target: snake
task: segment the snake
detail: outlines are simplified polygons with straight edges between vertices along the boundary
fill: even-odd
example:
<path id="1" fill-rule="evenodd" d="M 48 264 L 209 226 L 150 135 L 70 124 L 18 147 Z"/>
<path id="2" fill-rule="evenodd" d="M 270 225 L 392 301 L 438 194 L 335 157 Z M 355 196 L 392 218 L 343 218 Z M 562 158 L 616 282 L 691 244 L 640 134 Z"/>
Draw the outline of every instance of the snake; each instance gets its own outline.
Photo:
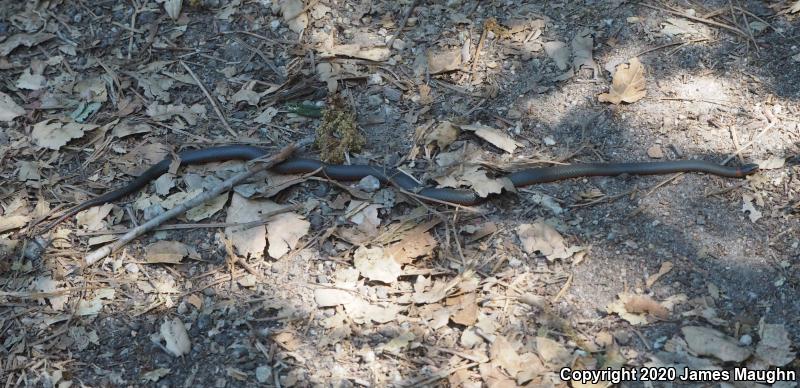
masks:
<path id="1" fill-rule="evenodd" d="M 760 166 L 756 164 L 747 164 L 737 167 L 733 167 L 702 160 L 674 160 L 672 161 L 608 163 L 586 163 L 524 169 L 505 175 L 515 187 L 520 187 L 581 177 L 602 176 L 668 174 L 682 172 L 696 172 L 731 178 L 741 178 L 756 172 Z M 407 192 L 413 193 L 421 199 L 458 205 L 469 206 L 477 205 L 486 200 L 472 190 L 466 189 L 427 186 L 399 169 L 368 165 L 338 165 L 325 163 L 316 159 L 291 158 L 273 166 L 270 171 L 280 174 L 312 174 L 338 181 L 356 181 L 369 176 L 375 177 L 383 184 L 389 184 Z M 113 202 L 138 191 L 168 171 L 173 159 L 168 157 L 149 168 L 126 185 L 80 203 L 65 211 L 62 216 L 44 227 L 45 231 L 85 209 Z M 233 160 L 253 160 L 267 155 L 270 151 L 259 147 L 247 145 L 229 145 L 183 151 L 178 154 L 181 166 Z"/>

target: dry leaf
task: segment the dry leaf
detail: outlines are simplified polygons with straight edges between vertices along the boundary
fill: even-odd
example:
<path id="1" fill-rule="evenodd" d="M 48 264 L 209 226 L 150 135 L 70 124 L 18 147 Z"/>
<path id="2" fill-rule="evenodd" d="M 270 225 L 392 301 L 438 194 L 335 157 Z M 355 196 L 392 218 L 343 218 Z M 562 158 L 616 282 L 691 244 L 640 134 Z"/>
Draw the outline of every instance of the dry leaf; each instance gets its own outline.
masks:
<path id="1" fill-rule="evenodd" d="M 562 367 L 568 366 L 571 362 L 572 358 L 572 353 L 561 344 L 548 338 L 539 336 L 540 337 L 536 337 L 536 351 L 544 363 L 552 370 L 556 370 Z"/>
<path id="2" fill-rule="evenodd" d="M 702 33 L 699 29 L 699 25 L 688 20 L 683 18 L 667 18 L 663 24 L 662 33 L 667 36 L 672 36 L 684 34 L 695 35 L 699 35 Z"/>
<path id="3" fill-rule="evenodd" d="M 441 50 L 428 49 L 427 54 L 427 68 L 429 74 L 437 74 L 451 71 L 459 69 L 462 64 L 461 60 L 462 60 L 461 52 L 460 48 L 451 48 L 453 49 Z"/>
<path id="4" fill-rule="evenodd" d="M 570 257 L 574 253 L 581 249 L 579 248 L 568 248 L 564 239 L 556 229 L 540 220 L 538 220 L 533 224 L 522 224 L 517 229 L 517 234 L 522 243 L 524 249 L 526 253 L 531 254 L 538 251 L 551 261 L 558 259 L 565 259 Z"/>
<path id="5" fill-rule="evenodd" d="M 0 217 L 0 233 L 6 232 L 6 231 L 20 228 L 26 225 L 31 219 L 31 217 L 27 215 L 11 215 L 7 216 Z"/>
<path id="6" fill-rule="evenodd" d="M 598 96 L 599 101 L 604 102 L 610 102 L 614 104 L 618 104 L 622 102 L 631 103 L 635 102 L 641 99 L 646 95 L 645 82 L 645 70 L 643 66 L 636 57 L 630 59 L 628 64 L 617 65 L 616 72 L 613 77 L 611 88 L 608 93 L 603 93 Z"/>
<path id="7" fill-rule="evenodd" d="M 593 38 L 591 32 L 587 31 L 583 31 L 574 37 L 571 43 L 573 55 L 573 68 L 576 73 L 583 65 L 591 69 L 595 69 L 596 65 L 593 59 L 592 50 L 593 52 Z"/>
<path id="8" fill-rule="evenodd" d="M 21 45 L 28 47 L 31 47 L 46 41 L 55 37 L 55 35 L 47 33 L 36 33 L 32 34 L 20 33 L 21 34 L 16 34 L 10 37 L 0 44 L 0 57 L 8 56 L 13 50 Z"/>
<path id="9" fill-rule="evenodd" d="M 654 316 L 660 319 L 667 319 L 669 316 L 669 310 L 650 297 L 645 295 L 632 295 L 624 302 L 624 306 L 627 311 L 631 313 L 638 314 L 646 313 Z"/>
<path id="10" fill-rule="evenodd" d="M 696 354 L 706 356 L 713 356 L 725 362 L 740 362 L 745 360 L 752 354 L 752 350 L 748 348 L 739 346 L 737 340 L 711 328 L 696 326 L 684 326 L 681 330 L 690 349 Z"/>
<path id="11" fill-rule="evenodd" d="M 249 229 L 243 230 L 237 227 L 227 227 L 225 230 L 226 236 L 230 239 L 238 254 L 252 257 L 261 258 L 266 247 L 266 235 L 267 233 L 265 225 L 260 225 Z M 234 193 L 229 207 L 226 219 L 226 223 L 245 223 L 262 219 L 260 214 L 273 211 L 283 207 L 271 201 L 256 201 L 247 199 L 236 193 Z"/>
<path id="12" fill-rule="evenodd" d="M 167 14 L 174 20 L 178 20 L 181 12 L 182 4 L 182 0 L 164 0 L 163 2 L 164 8 Z"/>
<path id="13" fill-rule="evenodd" d="M 504 336 L 498 335 L 495 340 L 491 345 L 490 352 L 490 358 L 493 364 L 500 365 L 510 376 L 515 377 L 522 368 L 520 357 L 512 345 Z"/>
<path id="14" fill-rule="evenodd" d="M 647 278 L 646 283 L 646 288 L 650 288 L 662 277 L 666 274 L 672 269 L 674 265 L 671 261 L 666 261 L 661 264 L 659 271 L 655 274 Z"/>
<path id="15" fill-rule="evenodd" d="M 174 319 L 163 322 L 160 327 L 160 333 L 165 342 L 166 349 L 172 356 L 179 357 L 188 354 L 191 350 L 191 342 L 188 333 L 184 324 L 179 318 L 174 318 Z"/>
<path id="16" fill-rule="evenodd" d="M 459 309 L 449 318 L 455 323 L 465 326 L 472 326 L 477 322 L 479 307 L 477 303 L 477 295 L 471 292 L 457 297 L 447 299 L 446 304 Z"/>
<path id="17" fill-rule="evenodd" d="M 329 57 L 342 56 L 355 58 L 378 62 L 382 62 L 390 58 L 391 52 L 387 47 L 364 47 L 359 44 L 344 44 L 342 45 L 337 45 L 324 49 L 320 49 L 320 57 L 325 58 Z"/>
<path id="18" fill-rule="evenodd" d="M 521 146 L 521 144 L 512 139 L 508 134 L 501 130 L 483 125 L 480 122 L 475 124 L 467 125 L 462 125 L 461 129 L 475 132 L 475 135 L 489 142 L 499 148 L 511 154 L 516 150 L 516 148 Z"/>
<path id="19" fill-rule="evenodd" d="M 565 43 L 558 41 L 553 41 L 549 42 L 546 42 L 543 44 L 546 54 L 555 62 L 557 67 L 562 71 L 566 70 L 568 66 L 568 62 L 570 57 L 570 52 Z"/>
<path id="20" fill-rule="evenodd" d="M 181 262 L 182 258 L 188 256 L 190 252 L 190 247 L 178 241 L 159 241 L 145 247 L 145 261 L 148 263 L 163 263 L 178 264 Z"/>
<path id="21" fill-rule="evenodd" d="M 749 194 L 743 194 L 743 200 L 742 211 L 748 214 L 750 221 L 754 223 L 758 221 L 762 216 L 762 212 L 756 209 L 753 203 L 755 197 Z"/>
<path id="22" fill-rule="evenodd" d="M 416 258 L 422 256 L 430 255 L 437 245 L 437 240 L 427 231 L 426 224 L 422 224 L 405 233 L 401 240 L 387 247 L 385 250 L 386 255 L 392 257 L 398 264 L 407 264 L 412 262 Z"/>
<path id="23" fill-rule="evenodd" d="M 34 125 L 31 136 L 37 145 L 41 147 L 45 147 L 54 150 L 58 150 L 72 139 L 82 137 L 85 131 L 91 130 L 98 127 L 97 125 L 89 124 L 83 124 L 71 122 L 65 124 L 57 120 L 50 119 L 40 122 Z"/>
<path id="24" fill-rule="evenodd" d="M 274 216 L 267 225 L 267 239 L 269 243 L 268 253 L 273 258 L 278 259 L 296 247 L 300 239 L 307 234 L 311 224 L 296 213 L 285 213 Z"/>
<path id="25" fill-rule="evenodd" d="M 173 105 L 162 105 L 154 102 L 146 109 L 146 114 L 156 121 L 165 121 L 171 119 L 175 116 L 179 116 L 185 120 L 188 125 L 195 125 L 198 121 L 206 116 L 206 109 L 204 105 L 200 104 L 195 104 L 188 108 L 185 104 Z"/>
<path id="26" fill-rule="evenodd" d="M 610 314 L 616 313 L 620 317 L 632 325 L 643 325 L 648 323 L 647 316 L 640 314 L 632 313 L 627 310 L 625 304 L 630 295 L 625 293 L 620 293 L 617 299 L 609 303 L 606 307 L 606 311 Z"/>
<path id="27" fill-rule="evenodd" d="M 379 247 L 368 248 L 361 246 L 354 253 L 354 267 L 359 270 L 362 276 L 371 280 L 375 280 L 390 284 L 395 282 L 398 276 L 402 275 L 402 270 L 399 264 L 390 256 L 384 254 L 384 249 Z"/>
<path id="28" fill-rule="evenodd" d="M 459 134 L 459 129 L 450 122 L 448 121 L 442 121 L 423 136 L 423 141 L 426 146 L 434 144 L 441 150 L 445 149 L 456 140 Z"/>
<path id="29" fill-rule="evenodd" d="M 285 0 L 280 5 L 280 6 L 284 21 L 288 22 L 289 29 L 298 34 L 300 34 L 304 31 L 308 24 L 308 15 L 304 11 L 305 3 L 301 0 Z"/>
<path id="30" fill-rule="evenodd" d="M 105 227 L 104 218 L 110 213 L 114 206 L 113 204 L 105 204 L 100 206 L 96 206 L 80 212 L 76 216 L 76 223 L 82 227 L 89 231 L 96 231 Z"/>
<path id="31" fill-rule="evenodd" d="M 42 276 L 37 278 L 32 284 L 35 290 L 46 293 L 55 291 L 58 287 L 59 282 L 54 280 L 49 276 Z M 69 295 L 67 294 L 60 295 L 55 295 L 47 297 L 53 310 L 58 311 L 62 311 L 66 302 L 67 302 Z"/>
<path id="32" fill-rule="evenodd" d="M 760 170 L 767 170 L 783 168 L 785 164 L 785 158 L 781 157 L 775 157 L 771 158 L 757 161 L 754 163 L 758 164 Z"/>
<path id="33" fill-rule="evenodd" d="M 360 298 L 354 298 L 349 303 L 345 303 L 344 307 L 348 317 L 358 324 L 366 324 L 372 321 L 379 323 L 385 323 L 396 320 L 401 309 L 398 305 L 390 303 L 386 303 L 382 306 L 372 304 Z"/>
<path id="34" fill-rule="evenodd" d="M 25 110 L 21 107 L 8 95 L 0 91 L 0 121 L 5 122 L 11 121 L 17 117 L 25 114 Z"/>
<path id="35" fill-rule="evenodd" d="M 314 295 L 315 301 L 318 307 L 329 307 L 341 305 L 352 302 L 356 298 L 353 294 L 345 290 L 330 288 L 316 288 L 314 291 Z"/>
<path id="36" fill-rule="evenodd" d="M 756 348 L 756 355 L 762 360 L 773 366 L 780 367 L 785 365 L 795 359 L 796 353 L 791 351 L 792 344 L 789 338 L 789 335 L 784 325 L 780 324 L 764 324 L 759 331 L 759 336 L 761 339 Z"/>
<path id="37" fill-rule="evenodd" d="M 415 336 L 412 332 L 408 331 L 394 338 L 384 345 L 382 347 L 383 351 L 393 354 L 397 354 L 401 350 L 408 346 L 415 338 Z"/>

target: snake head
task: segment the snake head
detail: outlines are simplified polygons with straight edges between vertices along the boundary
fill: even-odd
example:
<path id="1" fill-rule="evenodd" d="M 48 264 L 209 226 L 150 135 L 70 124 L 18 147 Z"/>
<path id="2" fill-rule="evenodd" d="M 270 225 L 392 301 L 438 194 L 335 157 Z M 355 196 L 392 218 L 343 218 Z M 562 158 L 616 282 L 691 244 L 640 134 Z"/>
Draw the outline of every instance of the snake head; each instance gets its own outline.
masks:
<path id="1" fill-rule="evenodd" d="M 747 164 L 742 166 L 738 168 L 740 177 L 741 176 L 745 176 L 750 175 L 758 171 L 759 170 L 759 166 L 758 164 L 750 163 L 752 164 Z"/>

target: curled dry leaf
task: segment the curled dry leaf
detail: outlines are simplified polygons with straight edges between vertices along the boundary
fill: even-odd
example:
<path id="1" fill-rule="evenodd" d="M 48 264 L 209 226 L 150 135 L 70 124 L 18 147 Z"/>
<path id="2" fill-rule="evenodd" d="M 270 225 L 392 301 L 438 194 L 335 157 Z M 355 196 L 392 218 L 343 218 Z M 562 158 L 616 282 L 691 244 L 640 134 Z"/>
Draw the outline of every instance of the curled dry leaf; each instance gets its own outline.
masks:
<path id="1" fill-rule="evenodd" d="M 512 139 L 508 134 L 498 129 L 487 126 L 480 123 L 475 123 L 477 124 L 463 125 L 462 124 L 461 129 L 471 131 L 475 133 L 475 135 L 485 140 L 510 154 L 514 152 L 521 144 Z"/>
<path id="2" fill-rule="evenodd" d="M 711 328 L 696 326 L 684 326 L 681 330 L 690 349 L 696 354 L 706 356 L 713 356 L 725 362 L 741 362 L 747 359 L 753 353 L 750 348 L 739 346 L 738 341 L 733 338 L 728 336 L 723 333 Z"/>
<path id="3" fill-rule="evenodd" d="M 599 101 L 604 102 L 610 102 L 614 104 L 620 104 L 621 102 L 632 103 L 641 99 L 646 95 L 645 82 L 645 71 L 644 67 L 636 57 L 630 59 L 629 64 L 622 64 L 618 66 L 612 80 L 612 86 L 608 93 L 603 93 L 598 96 Z"/>
<path id="4" fill-rule="evenodd" d="M 165 342 L 165 347 L 168 352 L 175 357 L 179 357 L 189 353 L 191 350 L 191 342 L 188 333 L 184 324 L 179 318 L 174 318 L 171 320 L 167 320 L 160 325 L 160 333 Z"/>
<path id="5" fill-rule="evenodd" d="M 442 121 L 429 131 L 423 135 L 423 141 L 426 146 L 434 144 L 441 150 L 445 149 L 456 140 L 459 134 L 459 129 L 450 122 L 448 121 Z"/>
<path id="6" fill-rule="evenodd" d="M 649 314 L 661 319 L 665 319 L 669 317 L 669 310 L 650 297 L 645 295 L 631 295 L 624 302 L 624 307 L 628 312 L 636 314 Z"/>
<path id="7" fill-rule="evenodd" d="M 164 0 L 163 2 L 164 8 L 169 17 L 174 20 L 178 20 L 181 12 L 182 4 L 183 0 Z"/>

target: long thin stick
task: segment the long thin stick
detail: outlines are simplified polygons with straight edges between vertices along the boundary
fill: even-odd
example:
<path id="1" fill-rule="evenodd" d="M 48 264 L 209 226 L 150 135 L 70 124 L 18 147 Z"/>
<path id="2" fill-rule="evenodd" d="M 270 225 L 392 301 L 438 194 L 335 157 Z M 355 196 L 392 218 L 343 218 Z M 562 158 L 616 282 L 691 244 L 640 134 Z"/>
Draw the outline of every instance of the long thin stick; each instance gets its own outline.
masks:
<path id="1" fill-rule="evenodd" d="M 259 163 L 251 166 L 247 170 L 228 179 L 212 189 L 202 193 L 166 212 L 133 229 L 114 242 L 89 253 L 85 258 L 86 264 L 90 265 L 104 258 L 139 236 L 157 227 L 166 221 L 175 217 L 190 209 L 214 198 L 230 190 L 235 186 L 257 173 L 268 169 L 289 157 L 297 149 L 312 143 L 312 139 L 305 139 L 285 147 L 276 154 L 265 159 L 258 159 Z"/>
<path id="2" fill-rule="evenodd" d="M 713 20 L 697 17 L 685 14 L 685 13 L 663 8 L 645 3 L 638 3 L 641 5 L 649 8 L 666 12 L 694 21 L 707 24 L 725 29 L 735 33 L 740 36 L 746 38 L 750 38 L 747 34 L 739 29 L 722 23 L 717 22 Z"/>
<path id="3" fill-rule="evenodd" d="M 397 31 L 389 40 L 386 45 L 389 50 L 391 50 L 394 42 L 398 36 L 402 33 L 402 31 L 406 24 L 412 12 L 418 1 L 419 0 L 412 0 L 411 2 L 405 11 L 400 23 Z"/>
<path id="4" fill-rule="evenodd" d="M 209 101 L 212 107 L 219 118 L 223 124 L 225 128 L 234 138 L 238 138 L 238 134 L 233 130 L 223 115 L 221 110 L 216 102 L 207 89 L 196 75 L 187 64 L 182 61 L 180 61 L 181 64 L 190 75 L 195 81 L 197 85 L 202 91 Z"/>

